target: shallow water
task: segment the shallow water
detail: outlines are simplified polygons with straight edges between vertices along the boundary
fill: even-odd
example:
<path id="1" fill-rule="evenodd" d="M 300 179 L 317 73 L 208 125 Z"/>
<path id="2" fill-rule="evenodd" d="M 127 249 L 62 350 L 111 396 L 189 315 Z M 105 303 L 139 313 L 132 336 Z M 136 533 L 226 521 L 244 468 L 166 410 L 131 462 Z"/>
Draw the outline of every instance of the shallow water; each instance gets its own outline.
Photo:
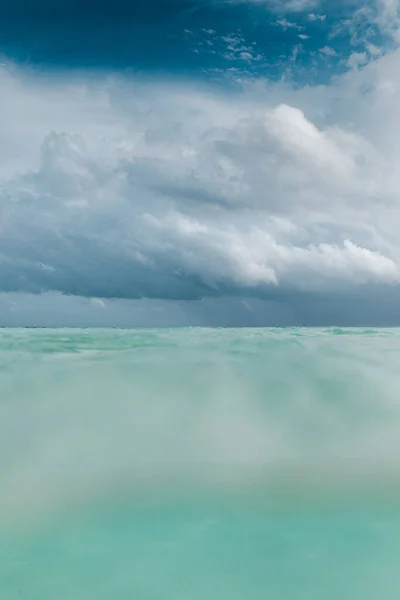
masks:
<path id="1" fill-rule="evenodd" d="M 287 329 L 73 330 L 0 330 L 0 599 L 131 599 L 225 599 L 398 598 L 400 593 L 400 397 L 399 370 L 400 330 Z"/>

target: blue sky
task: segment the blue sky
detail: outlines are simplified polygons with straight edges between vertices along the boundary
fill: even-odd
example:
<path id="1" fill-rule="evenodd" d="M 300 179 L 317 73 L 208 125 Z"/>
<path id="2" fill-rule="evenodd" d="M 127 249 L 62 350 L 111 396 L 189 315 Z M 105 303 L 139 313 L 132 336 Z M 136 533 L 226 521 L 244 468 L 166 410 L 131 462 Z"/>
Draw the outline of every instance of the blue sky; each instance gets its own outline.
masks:
<path id="1" fill-rule="evenodd" d="M 0 0 L 0 83 L 3 95 L 0 110 L 0 315 L 1 325 L 374 325 L 399 324 L 400 276 L 400 166 L 400 49 L 400 8 L 398 0 L 343 1 L 303 0 L 161 0 L 121 2 Z"/>
<path id="2" fill-rule="evenodd" d="M 34 3 L 30 0 L 2 0 L 2 18 L 0 24 L 0 49 L 5 55 L 21 63 L 56 69 L 78 68 L 118 70 L 132 69 L 141 72 L 209 79 L 233 69 L 254 75 L 280 79 L 285 72 L 304 82 L 327 80 L 332 74 L 343 70 L 345 59 L 353 52 L 365 50 L 365 39 L 378 46 L 390 42 L 385 31 L 373 21 L 381 7 L 374 2 L 323 1 L 295 2 L 276 0 L 149 0 L 145 2 L 118 0 L 111 2 L 40 0 Z"/>

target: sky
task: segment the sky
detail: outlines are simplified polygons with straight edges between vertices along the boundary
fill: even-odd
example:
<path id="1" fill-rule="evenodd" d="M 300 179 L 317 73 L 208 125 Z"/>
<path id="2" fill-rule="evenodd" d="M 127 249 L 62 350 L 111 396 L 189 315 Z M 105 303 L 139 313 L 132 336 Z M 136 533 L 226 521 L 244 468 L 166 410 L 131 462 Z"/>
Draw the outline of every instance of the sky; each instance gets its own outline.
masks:
<path id="1" fill-rule="evenodd" d="M 112 0 L 0 0 L 0 326 L 400 326 L 400 0 Z"/>

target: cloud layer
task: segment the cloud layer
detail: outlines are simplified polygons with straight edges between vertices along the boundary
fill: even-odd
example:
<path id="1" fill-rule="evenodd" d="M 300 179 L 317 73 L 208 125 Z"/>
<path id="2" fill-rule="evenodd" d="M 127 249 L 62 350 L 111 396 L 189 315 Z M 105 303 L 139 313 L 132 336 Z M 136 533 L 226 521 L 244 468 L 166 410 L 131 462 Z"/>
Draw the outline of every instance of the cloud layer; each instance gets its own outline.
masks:
<path id="1" fill-rule="evenodd" d="M 353 294 L 363 289 L 394 290 L 400 281 L 399 203 L 400 181 L 400 120 L 397 113 L 400 102 L 400 50 L 394 49 L 361 67 L 356 60 L 347 72 L 326 85 L 296 87 L 287 82 L 273 83 L 263 79 L 240 80 L 240 88 L 228 91 L 189 81 L 145 79 L 134 75 L 119 76 L 71 73 L 44 75 L 7 63 L 0 67 L 2 106 L 0 121 L 0 292 L 57 292 L 88 297 L 195 300 L 206 297 L 236 296 L 275 299 L 301 294 Z M 387 1 L 379 14 L 383 18 L 392 7 Z"/>

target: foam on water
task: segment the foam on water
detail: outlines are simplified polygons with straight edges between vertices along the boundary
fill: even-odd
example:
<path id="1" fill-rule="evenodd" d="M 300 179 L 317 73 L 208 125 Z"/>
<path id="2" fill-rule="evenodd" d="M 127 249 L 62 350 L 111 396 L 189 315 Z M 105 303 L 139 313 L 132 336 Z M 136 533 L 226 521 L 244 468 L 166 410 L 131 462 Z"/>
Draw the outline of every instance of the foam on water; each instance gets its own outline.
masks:
<path id="1" fill-rule="evenodd" d="M 397 569 L 400 546 L 400 386 L 398 374 L 400 330 L 205 330 L 14 330 L 0 331 L 0 532 L 4 540 L 0 558 L 0 597 L 37 599 L 160 598 L 176 599 L 273 598 L 399 598 L 400 580 Z"/>

